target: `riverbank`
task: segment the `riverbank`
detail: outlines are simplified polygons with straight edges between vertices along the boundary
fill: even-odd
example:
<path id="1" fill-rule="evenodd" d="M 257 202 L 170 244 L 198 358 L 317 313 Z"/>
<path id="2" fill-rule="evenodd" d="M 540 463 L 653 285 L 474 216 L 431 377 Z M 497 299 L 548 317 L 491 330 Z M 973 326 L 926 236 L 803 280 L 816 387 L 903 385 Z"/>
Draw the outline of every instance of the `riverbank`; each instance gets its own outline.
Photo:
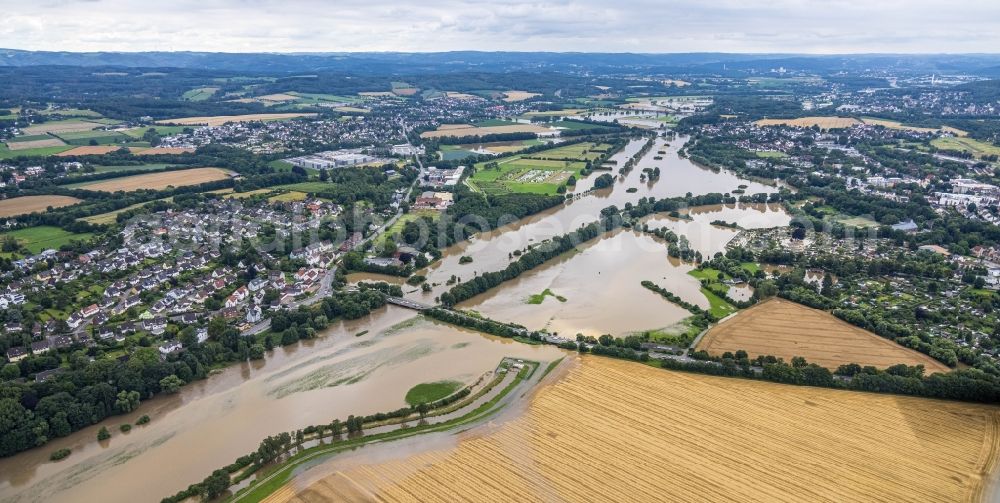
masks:
<path id="1" fill-rule="evenodd" d="M 564 355 L 554 347 L 517 345 L 503 339 L 417 317 L 412 310 L 387 306 L 362 319 L 332 325 L 316 338 L 276 349 L 268 359 L 228 368 L 210 378 L 185 387 L 177 394 L 144 403 L 135 414 L 151 416 L 151 422 L 120 434 L 116 418 L 52 441 L 52 449 L 71 447 L 72 455 L 56 463 L 49 460 L 50 450 L 34 450 L 0 461 L 0 496 L 20 502 L 124 501 L 136 494 L 148 494 L 151 501 L 173 494 L 257 447 L 262 439 L 277 432 L 295 430 L 353 415 L 367 415 L 406 407 L 405 394 L 416 383 L 450 380 L 470 384 L 505 356 L 548 362 Z M 101 425 L 113 432 L 110 441 L 98 442 L 95 438 Z M 164 463 L 171 463 L 171 470 L 153 478 L 148 474 L 160 472 Z"/>
<path id="2" fill-rule="evenodd" d="M 997 462 L 997 407 L 794 386 L 661 371 L 630 362 L 584 356 L 557 370 L 561 377 L 533 394 L 517 417 L 498 425 L 473 427 L 453 443 L 433 444 L 427 448 L 405 447 L 402 453 L 358 453 L 316 469 L 294 484 L 287 484 L 268 503 L 319 501 L 518 501 L 523 499 L 578 502 L 615 499 L 627 493 L 637 500 L 745 501 L 762 498 L 779 502 L 814 501 L 974 501 L 985 486 L 985 476 Z"/>
<path id="3" fill-rule="evenodd" d="M 239 489 L 228 501 L 235 502 L 257 502 L 261 501 L 287 482 L 298 468 L 320 463 L 329 457 L 344 451 L 373 443 L 394 441 L 420 434 L 447 431 L 460 426 L 470 426 L 495 414 L 504 406 L 504 398 L 517 390 L 526 391 L 549 372 L 539 373 L 539 362 L 507 361 L 496 370 L 505 374 L 493 388 L 488 390 L 476 400 L 471 400 L 465 408 L 461 409 L 462 414 L 456 417 L 440 416 L 438 421 L 421 421 L 420 425 L 388 431 L 374 431 L 355 438 L 327 445 L 318 445 L 300 450 L 285 461 L 260 474 L 256 479 L 244 488 Z"/>

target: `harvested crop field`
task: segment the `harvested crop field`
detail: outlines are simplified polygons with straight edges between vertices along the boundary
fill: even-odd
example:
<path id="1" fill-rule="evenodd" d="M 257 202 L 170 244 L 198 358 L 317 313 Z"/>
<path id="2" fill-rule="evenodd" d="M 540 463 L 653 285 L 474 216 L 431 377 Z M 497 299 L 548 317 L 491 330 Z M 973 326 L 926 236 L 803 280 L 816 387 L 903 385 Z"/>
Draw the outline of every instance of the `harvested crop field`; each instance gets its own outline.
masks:
<path id="1" fill-rule="evenodd" d="M 765 119 L 756 121 L 757 126 L 769 126 L 784 125 L 788 126 L 809 128 L 814 126 L 818 126 L 822 129 L 832 129 L 845 128 L 862 123 L 856 119 L 847 117 L 805 117 L 794 119 Z"/>
<path id="2" fill-rule="evenodd" d="M 276 93 L 257 97 L 257 99 L 264 101 L 277 102 L 294 101 L 300 98 L 296 96 L 282 93 Z"/>
<path id="3" fill-rule="evenodd" d="M 66 120 L 64 121 L 54 121 L 37 124 L 23 128 L 22 132 L 29 135 L 49 133 L 58 133 L 87 131 L 92 130 L 98 127 L 104 126 L 104 124 L 93 122 L 77 120 Z"/>
<path id="4" fill-rule="evenodd" d="M 751 356 L 770 355 L 783 358 L 787 361 L 796 356 L 804 357 L 809 361 L 834 370 L 841 364 L 855 363 L 883 368 L 896 364 L 923 365 L 928 373 L 950 371 L 948 367 L 926 355 L 899 345 L 894 342 L 847 323 L 826 312 L 810 308 L 782 299 L 774 298 L 748 309 L 710 329 L 696 347 L 716 355 L 743 349 Z"/>
<path id="5" fill-rule="evenodd" d="M 43 212 L 50 206 L 55 208 L 72 205 L 81 202 L 81 200 L 70 196 L 52 195 L 42 195 L 40 196 L 25 196 L 8 199 L 0 200 L 0 217 L 7 217 L 38 212 Z"/>
<path id="6" fill-rule="evenodd" d="M 466 100 L 475 100 L 482 99 L 481 97 L 471 94 L 459 92 L 452 92 L 448 91 L 450 92 L 445 92 L 445 97 L 453 99 Z"/>
<path id="7" fill-rule="evenodd" d="M 891 129 L 906 130 L 921 133 L 930 133 L 939 131 L 937 128 L 930 128 L 910 126 L 906 126 L 898 121 L 870 118 L 862 118 L 863 122 L 868 125 L 882 126 Z"/>
<path id="8" fill-rule="evenodd" d="M 9 150 L 14 151 L 33 149 L 37 148 L 56 147 L 65 146 L 64 142 L 57 138 L 49 138 L 45 139 L 15 142 L 11 141 L 6 143 Z"/>
<path id="9" fill-rule="evenodd" d="M 282 120 L 303 117 L 312 117 L 318 115 L 314 113 L 276 113 L 272 114 L 256 114 L 225 116 L 213 116 L 189 117 L 169 119 L 158 121 L 159 124 L 198 125 L 217 126 L 232 122 L 268 121 L 271 120 Z"/>
<path id="10" fill-rule="evenodd" d="M 285 485 L 268 502 L 357 501 L 635 501 L 762 501 L 785 502 L 818 501 L 980 501 L 987 477 L 996 465 L 1000 408 L 961 403 L 803 387 L 666 371 L 632 362 L 585 356 L 556 383 L 538 391 L 521 417 L 461 434 L 455 445 L 410 455 L 388 454 L 335 460 L 313 471 L 312 477 L 324 477 L 307 486 Z"/>
<path id="11" fill-rule="evenodd" d="M 1000 155 L 1000 146 L 984 141 L 977 140 L 972 138 L 958 137 L 943 137 L 932 140 L 931 145 L 937 148 L 947 150 L 954 150 L 969 153 L 977 157 L 996 155 Z"/>
<path id="12" fill-rule="evenodd" d="M 103 145 L 99 146 L 81 146 L 56 154 L 56 156 L 64 157 L 71 156 L 96 155 L 102 155 L 114 152 L 122 148 L 121 146 L 107 145 Z M 141 148 L 127 147 L 133 153 L 142 150 Z"/>
<path id="13" fill-rule="evenodd" d="M 530 124 L 515 124 L 511 125 L 479 127 L 468 125 L 453 125 L 441 126 L 437 130 L 421 133 L 421 138 L 437 138 L 449 136 L 461 137 L 470 136 L 480 136 L 494 134 L 521 133 L 541 133 L 551 131 L 546 127 Z"/>
<path id="14" fill-rule="evenodd" d="M 227 170 L 208 167 L 137 175 L 98 181 L 77 186 L 78 188 L 95 191 L 113 192 L 120 191 L 131 191 L 143 189 L 161 190 L 171 186 L 176 187 L 195 185 L 229 178 L 230 174 Z"/>
<path id="15" fill-rule="evenodd" d="M 890 129 L 895 129 L 911 131 L 919 133 L 949 132 L 958 136 L 966 136 L 967 132 L 951 127 L 945 126 L 938 128 L 934 128 L 911 126 L 905 125 L 898 121 L 874 118 L 862 118 L 863 123 L 870 125 L 880 125 Z"/>
<path id="16" fill-rule="evenodd" d="M 505 97 L 502 101 L 511 102 L 523 101 L 535 97 L 542 95 L 538 93 L 534 93 L 523 91 L 513 91 L 507 91 L 503 93 Z"/>

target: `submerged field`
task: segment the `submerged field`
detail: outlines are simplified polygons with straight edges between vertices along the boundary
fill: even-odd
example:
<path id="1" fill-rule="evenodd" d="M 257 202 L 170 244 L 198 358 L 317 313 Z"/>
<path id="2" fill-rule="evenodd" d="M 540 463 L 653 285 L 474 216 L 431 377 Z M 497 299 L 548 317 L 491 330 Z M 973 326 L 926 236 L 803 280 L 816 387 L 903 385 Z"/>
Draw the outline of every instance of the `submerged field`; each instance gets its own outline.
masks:
<path id="1" fill-rule="evenodd" d="M 885 368 L 895 364 L 923 365 L 928 373 L 950 371 L 946 365 L 930 357 L 847 323 L 825 312 L 813 309 L 782 299 L 773 299 L 757 305 L 713 327 L 698 344 L 697 348 L 715 355 L 744 349 L 752 357 L 760 355 L 773 355 L 789 361 L 796 356 L 804 357 L 810 362 L 832 369 L 844 364 L 853 363 Z"/>
<path id="2" fill-rule="evenodd" d="M 285 486 L 268 501 L 615 501 L 626 495 L 629 501 L 975 501 L 982 497 L 986 477 L 996 464 L 999 409 L 977 405 L 783 385 L 664 371 L 636 363 L 586 356 L 564 378 L 537 393 L 522 416 L 482 432 L 469 431 L 454 446 L 407 456 L 397 454 L 334 462 L 320 469 L 325 477 L 306 487 Z"/>

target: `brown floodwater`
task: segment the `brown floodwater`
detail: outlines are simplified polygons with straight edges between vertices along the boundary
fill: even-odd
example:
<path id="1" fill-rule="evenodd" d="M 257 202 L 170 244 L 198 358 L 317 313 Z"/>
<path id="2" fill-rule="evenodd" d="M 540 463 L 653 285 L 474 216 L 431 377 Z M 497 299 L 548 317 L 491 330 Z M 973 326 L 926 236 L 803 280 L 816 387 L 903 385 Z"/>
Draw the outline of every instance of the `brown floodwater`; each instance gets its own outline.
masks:
<path id="1" fill-rule="evenodd" d="M 545 329 L 571 339 L 578 334 L 593 336 L 608 334 L 619 336 L 634 332 L 670 327 L 691 314 L 640 285 L 641 281 L 649 280 L 668 289 L 688 301 L 707 308 L 709 303 L 700 292 L 700 281 L 687 274 L 694 266 L 669 260 L 665 241 L 630 230 L 619 230 L 580 246 L 577 252 L 567 254 L 494 289 L 460 304 L 458 308 L 474 310 L 494 319 L 519 323 L 533 330 Z M 548 291 L 553 295 L 545 295 L 540 304 L 529 303 L 529 297 Z"/>
<path id="2" fill-rule="evenodd" d="M 530 346 L 416 318 L 412 311 L 388 306 L 361 320 L 334 324 L 317 339 L 275 350 L 266 360 L 231 366 L 184 388 L 178 394 L 145 401 L 134 414 L 114 417 L 39 448 L 0 460 L 0 501 L 157 501 L 188 486 L 253 449 L 265 436 L 356 414 L 367 414 L 404 407 L 404 394 L 415 384 L 446 379 L 470 382 L 492 368 L 506 355 L 548 362 L 564 354 L 552 346 Z M 662 327 L 684 317 L 684 311 L 638 285 L 647 278 L 699 305 L 707 306 L 694 279 L 686 274 L 691 266 L 666 257 L 666 245 L 656 238 L 621 229 L 462 305 L 496 318 L 569 335 L 610 333 L 617 334 Z M 408 296 L 428 302 L 449 286 L 443 284 L 453 275 L 466 279 L 477 273 L 505 268 L 512 252 L 594 221 L 602 208 L 649 196 L 658 198 L 712 192 L 729 192 L 747 184 L 746 193 L 775 192 L 777 188 L 737 178 L 733 173 L 707 171 L 676 155 L 683 137 L 665 148 L 662 138 L 626 177 L 618 176 L 612 188 L 587 193 L 566 204 L 449 248 L 442 258 L 424 272 L 436 286 L 430 294 L 405 288 Z M 720 219 L 748 226 L 762 212 L 766 221 L 780 221 L 781 215 L 769 208 L 719 208 L 719 215 L 691 211 L 695 224 Z M 567 299 L 564 303 L 549 295 L 539 304 L 526 304 L 527 297 L 547 289 Z M 153 421 L 124 435 L 117 426 L 135 422 L 142 415 L 149 415 Z M 622 164 L 642 147 L 642 141 L 634 141 L 614 157 Z M 641 169 L 660 166 L 662 176 L 657 182 L 640 181 Z M 379 275 L 351 274 L 348 281 L 401 281 Z M 48 461 L 49 453 L 64 447 L 72 449 L 72 455 L 59 462 Z M 113 432 L 112 440 L 98 443 L 95 436 L 102 425 Z M 578 194 L 590 189 L 600 170 L 578 184 Z M 718 248 L 714 238 L 705 241 L 706 250 Z M 473 263 L 458 264 L 462 255 L 472 256 Z M 652 160 L 659 150 L 668 150 L 661 161 Z"/>
<path id="3" fill-rule="evenodd" d="M 407 293 L 407 297 L 429 303 L 451 286 L 446 283 L 453 275 L 463 281 L 481 273 L 502 269 L 510 262 L 512 253 L 552 237 L 562 235 L 597 220 L 601 210 L 613 204 L 622 209 L 627 202 L 637 203 L 641 197 L 659 198 L 682 196 L 686 194 L 727 193 L 744 186 L 746 194 L 777 192 L 777 187 L 742 179 L 725 169 L 717 172 L 700 167 L 676 154 L 688 137 L 681 137 L 671 141 L 658 137 L 655 144 L 625 177 L 618 175 L 618 166 L 613 172 L 617 182 L 610 188 L 589 192 L 596 177 L 608 171 L 597 171 L 578 182 L 575 192 L 579 194 L 586 193 L 564 205 L 545 211 L 496 230 L 481 234 L 446 249 L 441 259 L 432 264 L 422 273 L 434 287 L 431 292 Z M 760 213 L 747 204 L 734 209 L 722 208 L 719 215 L 707 217 L 706 223 L 719 218 L 749 223 L 758 217 L 740 217 L 743 212 L 750 214 Z M 646 140 L 633 140 L 612 158 L 621 166 L 641 149 Z M 640 181 L 642 169 L 660 167 L 661 175 L 656 182 Z M 778 226 L 783 215 L 787 224 L 787 215 L 777 207 L 768 207 L 764 215 Z M 465 264 L 459 263 L 461 256 L 473 257 L 473 262 Z M 635 188 L 636 192 L 629 193 L 628 188 Z M 662 160 L 653 160 L 658 155 Z M 713 242 L 719 236 L 713 235 Z"/>
<path id="4" fill-rule="evenodd" d="M 394 410 L 405 406 L 404 394 L 415 384 L 449 379 L 470 383 L 495 367 L 505 355 L 549 362 L 564 354 L 553 346 L 531 346 L 418 318 L 413 311 L 388 306 L 363 319 L 330 327 L 321 338 L 278 349 L 267 360 L 230 367 L 171 396 L 144 402 L 134 414 L 115 417 L 33 450 L 0 461 L 0 494 L 4 501 L 157 501 L 184 488 L 252 450 L 266 436 L 353 415 Z M 134 421 L 146 413 L 153 421 L 126 434 L 118 432 L 118 425 Z M 48 455 L 62 447 L 72 448 L 73 454 L 60 462 L 49 462 Z M 109 442 L 98 442 L 95 437 L 101 425 L 114 432 Z"/>
<path id="5" fill-rule="evenodd" d="M 346 275 L 346 280 L 348 284 L 356 284 L 360 282 L 383 282 L 395 285 L 399 285 L 403 286 L 405 291 L 407 286 L 405 282 L 405 278 L 398 276 L 383 274 L 364 272 L 355 272 Z"/>
<path id="6" fill-rule="evenodd" d="M 727 295 L 731 298 L 738 301 L 747 301 L 752 297 L 754 290 L 748 283 L 738 283 L 730 286 L 729 290 L 727 291 Z"/>
<path id="7" fill-rule="evenodd" d="M 652 215 L 643 220 L 651 229 L 666 228 L 687 238 L 692 248 L 701 252 L 707 258 L 719 252 L 724 252 L 726 244 L 738 234 L 739 229 L 711 224 L 715 221 L 720 221 L 737 224 L 740 228 L 755 229 L 785 226 L 791 221 L 791 217 L 780 204 L 737 204 L 727 205 L 714 205 L 691 208 L 680 213 L 691 218 L 676 218 L 663 214 Z"/>

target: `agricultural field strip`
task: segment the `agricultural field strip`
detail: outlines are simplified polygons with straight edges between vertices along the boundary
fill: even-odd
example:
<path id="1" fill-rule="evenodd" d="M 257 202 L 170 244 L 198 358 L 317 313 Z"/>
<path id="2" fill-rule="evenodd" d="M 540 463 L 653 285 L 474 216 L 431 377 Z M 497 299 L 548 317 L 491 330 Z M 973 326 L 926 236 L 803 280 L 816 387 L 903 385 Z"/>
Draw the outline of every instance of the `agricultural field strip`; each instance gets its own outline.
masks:
<path id="1" fill-rule="evenodd" d="M 57 207 L 67 206 L 81 202 L 82 200 L 69 196 L 49 195 L 43 195 L 39 196 L 24 196 L 0 200 L 0 217 L 6 217 L 37 212 L 44 212 L 48 206 Z"/>
<path id="2" fill-rule="evenodd" d="M 65 121 L 55 121 L 38 124 L 27 127 L 21 131 L 27 134 L 60 133 L 84 131 L 88 131 L 107 125 L 96 121 L 71 120 Z"/>
<path id="3" fill-rule="evenodd" d="M 161 120 L 156 123 L 161 124 L 200 125 L 216 126 L 224 124 L 228 122 L 243 122 L 292 119 L 302 117 L 313 117 L 318 114 L 313 113 L 277 113 L 273 114 L 255 114 L 224 116 L 206 116 L 177 118 Z"/>
<path id="4" fill-rule="evenodd" d="M 712 328 L 700 342 L 698 348 L 715 354 L 742 349 L 748 352 L 752 357 L 760 355 L 772 355 L 789 359 L 793 356 L 802 356 L 811 362 L 833 369 L 843 363 L 855 363 L 883 368 L 900 363 L 911 365 L 923 364 L 928 372 L 937 371 L 947 372 L 950 368 L 925 355 L 849 324 L 830 315 L 823 316 L 807 308 L 784 301 L 773 300 L 748 310 Z M 809 327 L 808 334 L 803 333 L 804 327 Z"/>
<path id="5" fill-rule="evenodd" d="M 67 145 L 63 141 L 58 138 L 53 137 L 46 139 L 15 142 L 7 142 L 7 148 L 12 151 L 20 151 L 38 148 L 53 147 L 59 147 Z"/>
<path id="6" fill-rule="evenodd" d="M 77 187 L 89 190 L 113 192 L 118 191 L 130 191 L 142 189 L 150 189 L 159 190 L 171 186 L 175 187 L 200 184 L 228 178 L 229 172 L 219 168 L 193 168 L 188 169 L 136 175 L 85 183 Z"/>
<path id="7" fill-rule="evenodd" d="M 315 446 L 293 456 L 280 467 L 246 490 L 240 491 L 230 500 L 235 502 L 247 499 L 254 501 L 271 501 L 280 500 L 281 495 L 289 496 L 286 483 L 279 488 L 277 497 L 274 492 L 260 493 L 264 488 L 278 480 L 285 480 L 297 466 L 338 453 L 346 449 L 353 449 L 370 442 L 385 442 L 430 432 L 445 431 L 491 417 L 505 406 L 504 398 L 511 400 L 510 393 L 518 389 L 534 386 L 542 378 L 536 375 L 538 362 L 527 362 L 528 366 L 517 373 L 510 372 L 500 377 L 461 402 L 446 407 L 447 415 L 469 407 L 474 409 L 459 416 L 436 423 L 427 424 L 409 428 L 386 431 L 372 435 L 369 429 L 369 434 L 340 443 Z M 441 417 L 432 413 L 429 417 Z M 522 395 L 527 389 L 521 389 Z"/>
<path id="8" fill-rule="evenodd" d="M 513 125 L 479 127 L 468 125 L 453 125 L 458 127 L 449 127 L 421 133 L 421 138 L 433 138 L 449 136 L 461 137 L 466 136 L 479 136 L 493 134 L 520 133 L 537 133 L 549 131 L 549 128 L 531 124 L 515 124 Z"/>
<path id="9" fill-rule="evenodd" d="M 799 127 L 809 127 L 818 126 L 824 129 L 839 128 L 843 128 L 862 123 L 859 120 L 848 117 L 821 117 L 805 117 L 794 119 L 762 119 L 755 122 L 759 126 L 770 126 L 783 125 Z"/>
<path id="10" fill-rule="evenodd" d="M 422 454 L 407 459 L 348 469 L 339 477 L 382 501 L 535 500 L 539 498 L 572 501 L 616 500 L 626 493 L 634 501 L 714 501 L 719 499 L 761 502 L 765 493 L 768 501 L 855 501 L 872 499 L 927 501 L 971 501 L 982 488 L 981 475 L 997 453 L 982 446 L 996 441 L 996 410 L 951 402 L 935 408 L 926 400 L 784 386 L 750 381 L 724 381 L 720 378 L 660 371 L 626 362 L 593 359 L 581 365 L 599 368 L 573 371 L 559 383 L 540 391 L 526 416 L 501 426 L 496 432 L 461 442 L 456 449 Z M 905 408 L 909 414 L 891 413 Z M 304 495 L 315 495 L 312 486 Z"/>

